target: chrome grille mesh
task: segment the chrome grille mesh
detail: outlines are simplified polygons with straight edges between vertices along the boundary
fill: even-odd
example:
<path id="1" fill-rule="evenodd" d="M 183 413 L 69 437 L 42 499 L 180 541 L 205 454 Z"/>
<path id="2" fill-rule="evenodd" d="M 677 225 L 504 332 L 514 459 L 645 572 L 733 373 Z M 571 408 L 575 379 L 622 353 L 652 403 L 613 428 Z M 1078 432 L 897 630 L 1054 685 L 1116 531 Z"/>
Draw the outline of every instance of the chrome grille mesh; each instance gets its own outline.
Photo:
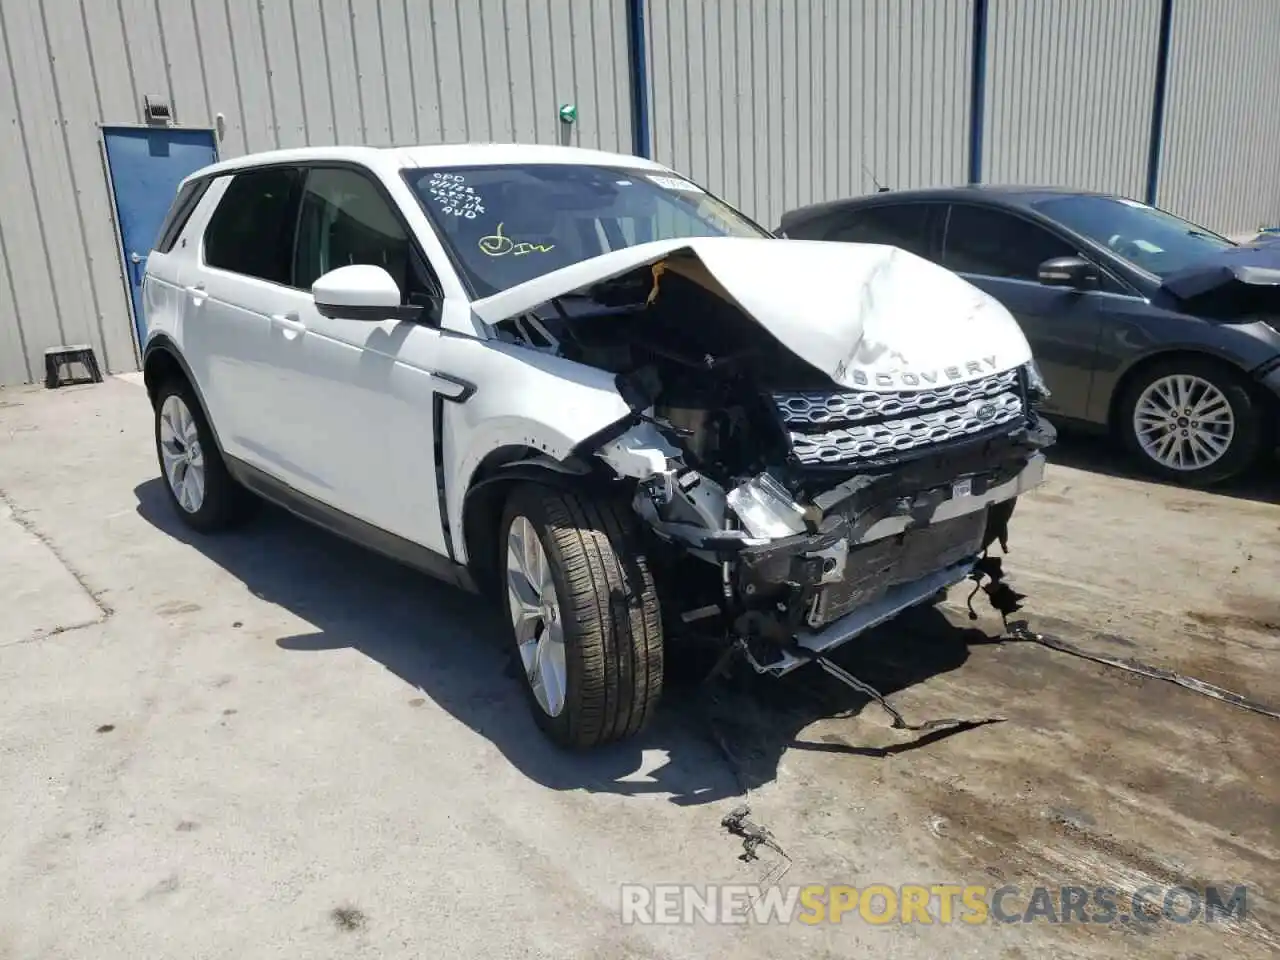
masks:
<path id="1" fill-rule="evenodd" d="M 862 391 L 825 394 L 809 392 L 774 395 L 774 400 L 787 427 L 795 454 L 802 463 L 824 465 L 883 458 L 931 445 L 961 438 L 1017 419 L 1025 413 L 1016 369 L 975 381 L 931 390 L 889 393 Z"/>
<path id="2" fill-rule="evenodd" d="M 775 394 L 774 398 L 786 423 L 818 424 L 836 422 L 858 421 L 870 417 L 884 417 L 962 405 L 980 397 L 990 396 L 1016 388 L 1018 371 L 1012 370 L 972 382 L 953 384 L 945 387 L 918 391 L 881 393 L 870 391 L 831 393 L 812 392 Z"/>

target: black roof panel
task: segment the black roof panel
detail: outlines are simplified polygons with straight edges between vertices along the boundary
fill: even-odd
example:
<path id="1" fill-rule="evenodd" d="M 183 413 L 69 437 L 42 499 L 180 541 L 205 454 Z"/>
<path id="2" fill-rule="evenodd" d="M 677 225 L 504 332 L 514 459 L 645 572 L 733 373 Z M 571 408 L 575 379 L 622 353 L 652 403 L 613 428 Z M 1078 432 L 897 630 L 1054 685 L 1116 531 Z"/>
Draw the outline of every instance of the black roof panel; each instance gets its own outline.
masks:
<path id="1" fill-rule="evenodd" d="M 917 200 L 942 201 L 971 200 L 980 195 L 987 202 L 1018 207 L 1029 207 L 1038 201 L 1064 195 L 1089 196 L 1112 196 L 1102 192 L 1055 186 L 995 184 L 960 185 L 959 186 L 886 191 L 829 201 L 797 208 L 784 215 L 783 224 L 803 222 L 823 213 L 871 204 Z"/>

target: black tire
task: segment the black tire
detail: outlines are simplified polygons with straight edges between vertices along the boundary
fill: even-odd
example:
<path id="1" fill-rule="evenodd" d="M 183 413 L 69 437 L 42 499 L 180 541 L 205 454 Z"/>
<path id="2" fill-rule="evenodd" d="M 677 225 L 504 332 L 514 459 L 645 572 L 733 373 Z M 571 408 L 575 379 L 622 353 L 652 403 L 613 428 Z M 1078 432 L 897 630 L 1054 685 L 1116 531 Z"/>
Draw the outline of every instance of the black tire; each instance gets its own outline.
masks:
<path id="1" fill-rule="evenodd" d="M 1207 487 L 1232 479 L 1247 470 L 1257 462 L 1262 451 L 1262 439 L 1265 431 L 1266 413 L 1241 374 L 1224 364 L 1208 358 L 1192 357 L 1170 357 L 1155 362 L 1144 369 L 1126 388 L 1118 406 L 1117 432 L 1132 458 L 1149 474 L 1170 482 L 1189 487 Z M 1159 379 L 1176 375 L 1194 376 L 1210 383 L 1225 397 L 1231 409 L 1235 425 L 1233 435 L 1226 451 L 1213 463 L 1198 469 L 1178 469 L 1162 464 L 1143 449 L 1134 422 L 1135 410 L 1144 392 Z"/>
<path id="2" fill-rule="evenodd" d="M 547 558 L 559 605 L 567 676 L 563 709 L 553 717 L 539 703 L 522 667 L 522 683 L 537 723 L 553 742 L 569 748 L 587 748 L 636 735 L 650 720 L 660 699 L 663 685 L 663 630 L 657 590 L 637 533 L 634 515 L 628 506 L 534 484 L 522 484 L 511 491 L 498 532 L 503 604 L 508 624 L 512 624 L 512 603 L 506 585 L 508 535 L 517 517 L 529 520 Z M 516 644 L 515 626 L 511 627 L 512 644 Z"/>
<path id="3" fill-rule="evenodd" d="M 154 424 L 156 453 L 161 473 L 161 482 L 177 515 L 188 526 L 205 534 L 229 528 L 241 523 L 249 516 L 255 503 L 253 496 L 232 478 L 226 468 L 206 416 L 192 388 L 184 379 L 176 378 L 165 381 L 156 392 L 154 400 Z M 181 504 L 168 479 L 161 447 L 161 420 L 166 401 L 172 396 L 179 398 L 188 410 L 195 425 L 204 464 L 204 496 L 199 508 L 192 512 Z"/>

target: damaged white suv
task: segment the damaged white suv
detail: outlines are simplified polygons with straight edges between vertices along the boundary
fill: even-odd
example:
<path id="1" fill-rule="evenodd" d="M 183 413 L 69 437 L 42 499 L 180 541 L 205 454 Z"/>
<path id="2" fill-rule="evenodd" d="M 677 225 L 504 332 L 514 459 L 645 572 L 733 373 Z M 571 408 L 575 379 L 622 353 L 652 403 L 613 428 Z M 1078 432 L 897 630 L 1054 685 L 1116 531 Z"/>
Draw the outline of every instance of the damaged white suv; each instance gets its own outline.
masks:
<path id="1" fill-rule="evenodd" d="M 536 719 L 556 742 L 583 747 L 634 734 L 652 714 L 663 686 L 664 651 L 699 636 L 740 651 L 758 671 L 783 674 L 966 577 L 992 540 L 1003 539 L 1015 497 L 1040 482 L 1052 431 L 1034 412 L 1041 384 L 1020 328 L 1000 304 L 953 274 L 894 247 L 778 240 L 674 171 L 639 158 L 564 148 L 474 145 L 387 149 L 317 148 L 247 156 L 203 169 L 184 182 L 146 265 L 144 375 L 155 414 L 157 454 L 177 511 L 189 525 L 207 532 L 239 519 L 255 493 L 337 533 L 467 588 L 491 594 L 505 606 Z"/>

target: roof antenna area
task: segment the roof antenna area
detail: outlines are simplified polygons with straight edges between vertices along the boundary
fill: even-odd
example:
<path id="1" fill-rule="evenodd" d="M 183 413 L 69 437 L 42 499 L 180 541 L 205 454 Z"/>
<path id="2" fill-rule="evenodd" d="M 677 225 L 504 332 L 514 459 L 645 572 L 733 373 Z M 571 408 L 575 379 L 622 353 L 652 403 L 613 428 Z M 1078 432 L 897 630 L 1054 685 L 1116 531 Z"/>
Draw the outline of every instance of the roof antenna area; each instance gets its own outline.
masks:
<path id="1" fill-rule="evenodd" d="M 890 188 L 881 184 L 878 180 L 875 175 L 865 162 L 861 162 L 861 166 L 863 171 L 872 182 L 876 189 L 877 193 L 889 192 Z"/>

